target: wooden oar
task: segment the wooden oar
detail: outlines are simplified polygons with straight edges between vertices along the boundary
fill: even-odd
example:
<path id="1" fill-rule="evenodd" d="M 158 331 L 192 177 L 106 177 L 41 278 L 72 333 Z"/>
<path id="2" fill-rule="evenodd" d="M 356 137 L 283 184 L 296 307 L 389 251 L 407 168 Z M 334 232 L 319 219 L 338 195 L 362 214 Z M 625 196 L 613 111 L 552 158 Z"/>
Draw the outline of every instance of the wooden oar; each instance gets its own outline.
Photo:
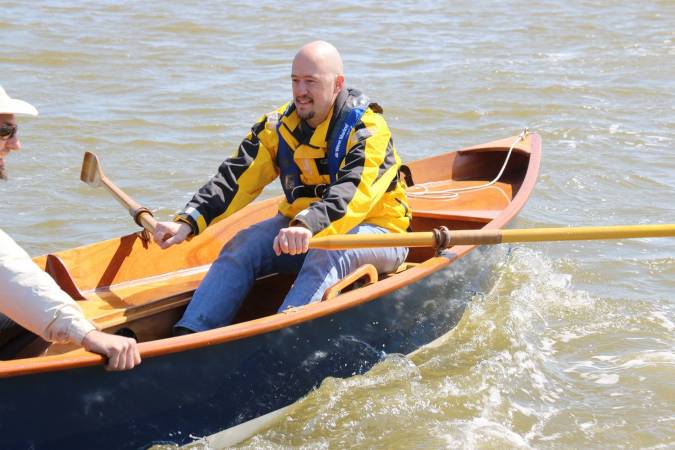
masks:
<path id="1" fill-rule="evenodd" d="M 80 179 L 89 185 L 96 188 L 103 184 L 120 204 L 127 209 L 129 213 L 137 223 L 150 233 L 153 233 L 157 222 L 148 209 L 143 207 L 122 191 L 104 175 L 103 171 L 96 155 L 90 152 L 85 152 L 82 166 Z"/>
<path id="2" fill-rule="evenodd" d="M 449 230 L 449 242 L 441 242 L 442 247 L 454 245 L 480 245 L 505 243 L 586 240 L 663 237 L 675 237 L 675 224 L 644 225 L 548 228 L 489 230 Z M 338 235 L 315 238 L 310 239 L 310 248 L 316 248 L 332 250 L 338 249 L 384 247 L 439 247 L 438 237 L 443 233 L 423 232 L 397 233 L 372 235 L 368 234 L 356 235 Z"/>

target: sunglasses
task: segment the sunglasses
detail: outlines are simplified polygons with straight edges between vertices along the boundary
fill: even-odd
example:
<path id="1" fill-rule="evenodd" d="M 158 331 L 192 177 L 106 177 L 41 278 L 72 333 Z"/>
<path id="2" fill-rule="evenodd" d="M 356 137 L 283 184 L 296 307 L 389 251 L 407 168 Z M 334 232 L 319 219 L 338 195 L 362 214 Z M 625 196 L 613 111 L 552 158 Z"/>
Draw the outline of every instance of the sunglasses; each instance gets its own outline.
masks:
<path id="1" fill-rule="evenodd" d="M 0 139 L 4 140 L 8 140 L 13 138 L 16 134 L 18 129 L 18 125 L 15 125 L 4 124 L 0 125 Z"/>

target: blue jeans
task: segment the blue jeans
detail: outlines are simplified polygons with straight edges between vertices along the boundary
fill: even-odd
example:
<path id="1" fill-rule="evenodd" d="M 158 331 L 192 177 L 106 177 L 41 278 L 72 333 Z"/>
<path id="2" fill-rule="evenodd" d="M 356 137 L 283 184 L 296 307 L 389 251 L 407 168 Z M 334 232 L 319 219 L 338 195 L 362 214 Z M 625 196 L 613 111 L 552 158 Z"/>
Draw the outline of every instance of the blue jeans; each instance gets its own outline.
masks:
<path id="1" fill-rule="evenodd" d="M 363 264 L 372 263 L 380 273 L 391 272 L 404 262 L 408 252 L 407 248 L 376 248 L 341 250 L 333 251 L 314 249 L 305 254 L 276 256 L 272 247 L 273 241 L 279 230 L 289 226 L 289 219 L 280 214 L 241 231 L 224 246 L 196 291 L 183 316 L 177 325 L 197 332 L 230 324 L 253 285 L 256 278 L 275 273 L 299 274 L 279 310 L 320 301 L 325 290 L 339 280 Z M 349 231 L 351 235 L 364 233 L 379 234 L 388 233 L 386 229 L 372 225 L 362 224 Z"/>

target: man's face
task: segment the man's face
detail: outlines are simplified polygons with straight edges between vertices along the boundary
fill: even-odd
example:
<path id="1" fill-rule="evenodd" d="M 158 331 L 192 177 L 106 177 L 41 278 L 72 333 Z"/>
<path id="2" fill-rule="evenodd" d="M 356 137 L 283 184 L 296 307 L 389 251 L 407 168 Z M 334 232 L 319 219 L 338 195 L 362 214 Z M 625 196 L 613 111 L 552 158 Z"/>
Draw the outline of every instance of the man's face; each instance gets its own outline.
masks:
<path id="1" fill-rule="evenodd" d="M 21 145 L 18 136 L 18 130 L 15 129 L 16 123 L 14 115 L 10 114 L 0 114 L 0 179 L 5 180 L 7 179 L 7 173 L 5 163 L 5 159 L 11 151 L 20 149 Z"/>
<path id="2" fill-rule="evenodd" d="M 342 85 L 342 77 L 323 68 L 321 63 L 305 57 L 298 57 L 293 62 L 291 78 L 294 102 L 298 116 L 314 128 L 325 120 Z"/>

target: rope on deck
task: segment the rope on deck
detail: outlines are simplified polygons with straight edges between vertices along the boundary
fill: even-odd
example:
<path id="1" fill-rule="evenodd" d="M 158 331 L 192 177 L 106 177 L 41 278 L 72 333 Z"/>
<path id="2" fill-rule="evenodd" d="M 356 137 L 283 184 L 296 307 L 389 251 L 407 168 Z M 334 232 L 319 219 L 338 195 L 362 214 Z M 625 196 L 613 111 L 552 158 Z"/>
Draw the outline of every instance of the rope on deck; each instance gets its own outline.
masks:
<path id="1" fill-rule="evenodd" d="M 419 198 L 445 200 L 452 200 L 458 198 L 461 192 L 484 189 L 493 185 L 501 178 L 506 168 L 513 150 L 517 143 L 525 139 L 526 136 L 530 134 L 529 129 L 525 128 L 517 137 L 510 147 L 504 162 L 497 176 L 491 181 L 482 185 L 470 187 L 438 190 L 437 191 L 431 190 L 434 187 L 445 184 L 445 181 L 439 181 L 423 183 L 412 186 L 407 189 L 407 196 L 411 198 Z"/>

